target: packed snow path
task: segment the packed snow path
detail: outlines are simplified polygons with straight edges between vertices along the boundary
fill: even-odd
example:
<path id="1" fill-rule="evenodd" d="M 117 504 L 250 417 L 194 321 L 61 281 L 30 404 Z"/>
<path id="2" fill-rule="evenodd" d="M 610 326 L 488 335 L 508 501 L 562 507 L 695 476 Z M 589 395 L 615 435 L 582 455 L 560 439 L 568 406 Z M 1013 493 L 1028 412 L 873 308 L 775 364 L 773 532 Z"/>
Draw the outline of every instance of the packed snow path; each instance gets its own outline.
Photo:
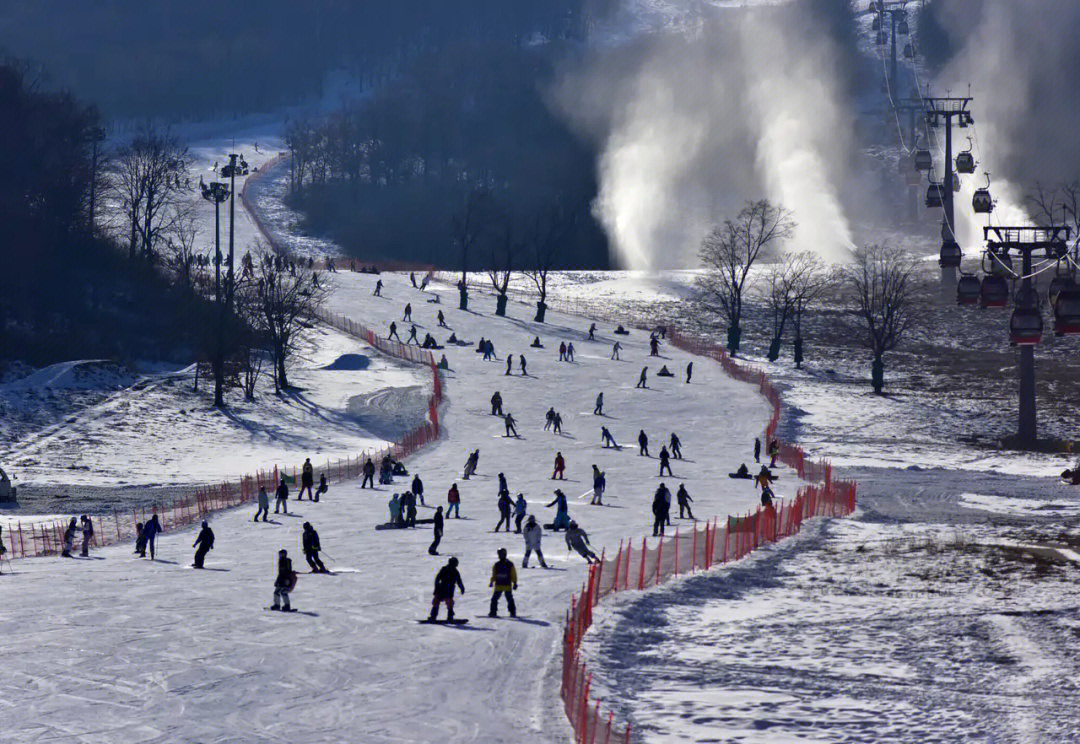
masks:
<path id="1" fill-rule="evenodd" d="M 456 291 L 443 289 L 443 304 L 435 306 L 402 276 L 384 275 L 383 299 L 371 296 L 376 277 L 340 272 L 331 309 L 381 329 L 396 319 L 403 338 L 402 309 L 410 301 L 417 323 L 443 343 L 451 331 L 435 328 L 439 308 L 460 339 L 492 338 L 500 361 L 483 362 L 473 347 L 448 348 L 447 402 L 442 409 L 443 438 L 406 463 L 425 482 L 424 518 L 445 501 L 451 481 L 461 488 L 463 518 L 448 520 L 439 558 L 427 555 L 431 529 L 374 531 L 387 517 L 390 494 L 408 488 L 407 478 L 371 492 L 357 483 L 335 484 L 320 503 L 290 501 L 291 514 L 253 525 L 253 508 L 224 513 L 211 520 L 218 542 L 203 571 L 190 570 L 194 529 L 161 537 L 158 561 L 132 559 L 130 545 L 97 551 L 90 560 L 37 559 L 18 562 L 0 581 L 5 591 L 0 650 L 7 662 L 0 686 L 6 741 L 161 742 L 166 741 L 565 742 L 570 735 L 558 702 L 560 624 L 570 596 L 584 581 L 583 559 L 568 555 L 561 537 L 545 532 L 544 549 L 551 570 L 521 569 L 517 620 L 487 618 L 488 580 L 496 549 L 505 545 L 518 565 L 524 552 L 520 535 L 495 535 L 497 473 L 506 473 L 513 496 L 522 491 L 540 522 L 550 523 L 554 509 L 544 508 L 557 484 L 569 495 L 571 516 L 585 526 L 598 552 L 651 529 L 650 502 L 659 480 L 656 453 L 673 431 L 680 434 L 686 461 L 672 461 L 675 477 L 662 479 L 673 489 L 685 481 L 699 517 L 750 510 L 757 500 L 750 482 L 729 480 L 725 474 L 751 457 L 751 443 L 767 421 L 769 408 L 752 386 L 732 381 L 707 359 L 696 359 L 692 384 L 683 382 L 688 355 L 662 345 L 662 359 L 648 359 L 648 335 L 640 330 L 621 338 L 602 325 L 594 343 L 586 340 L 588 320 L 549 314 L 547 325 L 530 323 L 533 308 L 511 303 L 508 318 L 495 318 L 493 297 L 475 295 L 470 313 L 456 310 Z M 317 527 L 332 575 L 302 574 L 292 600 L 301 613 L 286 615 L 263 611 L 270 604 L 278 548 L 287 547 L 297 569 L 305 568 L 298 542 L 304 520 Z M 467 593 L 458 599 L 457 614 L 472 619 L 464 629 L 416 624 L 429 610 L 433 576 L 451 554 L 459 557 Z M 503 420 L 490 415 L 489 398 L 498 389 L 522 437 L 504 438 Z M 588 506 L 592 463 L 608 473 L 607 506 Z M 526 353 L 530 376 L 505 375 L 505 355 Z M 543 430 L 544 413 L 551 405 L 564 416 L 562 437 Z M 459 476 L 468 451 L 480 448 L 479 474 L 466 482 Z M 567 459 L 567 482 L 550 481 L 556 450 Z M 608 425 L 623 449 L 600 449 L 600 423 Z M 642 427 L 649 435 L 652 458 L 639 457 L 635 440 Z M 557 362 L 561 340 L 575 343 L 576 362 Z M 650 366 L 649 389 L 634 389 L 644 364 Z M 596 394 L 604 391 L 605 417 L 592 416 Z M 784 472 L 778 493 L 789 494 L 797 484 Z M 614 339 L 621 340 L 623 362 L 609 360 Z M 660 364 L 667 364 L 676 378 L 656 378 Z M 537 335 L 546 348 L 528 348 Z"/>

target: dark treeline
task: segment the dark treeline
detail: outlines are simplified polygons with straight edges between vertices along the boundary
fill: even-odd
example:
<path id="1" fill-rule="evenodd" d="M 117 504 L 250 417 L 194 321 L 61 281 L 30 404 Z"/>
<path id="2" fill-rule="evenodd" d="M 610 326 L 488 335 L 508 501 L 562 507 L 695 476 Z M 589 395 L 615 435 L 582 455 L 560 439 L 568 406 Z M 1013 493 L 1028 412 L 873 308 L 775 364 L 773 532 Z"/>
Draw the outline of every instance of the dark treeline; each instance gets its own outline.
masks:
<path id="1" fill-rule="evenodd" d="M 371 86 L 395 74 L 409 59 L 461 41 L 523 43 L 537 33 L 550 40 L 579 36 L 591 17 L 611 0 L 544 0 L 540 3 L 509 0 L 471 0 L 465 4 L 433 0 L 234 0 L 209 4 L 188 0 L 11 0 L 0 4 L 0 46 L 11 54 L 40 61 L 59 84 L 98 104 L 107 118 L 188 117 L 265 111 L 317 95 L 328 71 L 345 68 Z"/>
<path id="2" fill-rule="evenodd" d="M 0 65 L 0 222 L 0 359 L 21 359 L 38 364 L 67 359 L 106 357 L 126 359 L 147 358 L 182 358 L 185 346 L 189 352 L 198 341 L 190 336 L 207 306 L 192 295 L 175 289 L 149 262 L 128 260 L 123 250 L 91 230 L 89 209 L 91 185 L 94 180 L 93 137 L 99 125 L 96 111 L 65 93 L 43 92 L 18 64 Z"/>
<path id="3" fill-rule="evenodd" d="M 498 264 L 531 269 L 536 256 L 526 243 L 542 229 L 536 222 L 556 213 L 573 222 L 561 235 L 551 261 L 556 268 L 605 267 L 609 259 L 606 237 L 588 212 L 596 193 L 595 152 L 552 113 L 543 96 L 554 74 L 559 44 L 526 45 L 461 43 L 418 57 L 373 98 L 330 115 L 290 122 L 285 132 L 292 153 L 291 204 L 306 214 L 306 230 L 328 234 L 353 255 L 367 259 L 390 259 L 460 269 L 462 258 L 450 226 L 465 209 L 470 194 L 482 188 L 498 215 L 470 256 L 471 270 Z"/>

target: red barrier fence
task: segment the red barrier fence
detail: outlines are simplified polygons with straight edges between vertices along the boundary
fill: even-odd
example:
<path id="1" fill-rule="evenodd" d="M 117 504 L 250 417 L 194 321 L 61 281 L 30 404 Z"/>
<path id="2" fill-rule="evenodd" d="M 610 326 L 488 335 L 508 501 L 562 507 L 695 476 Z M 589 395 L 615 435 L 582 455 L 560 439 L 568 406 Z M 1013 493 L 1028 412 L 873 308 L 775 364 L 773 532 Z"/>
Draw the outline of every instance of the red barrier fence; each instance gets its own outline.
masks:
<path id="1" fill-rule="evenodd" d="M 93 544 L 97 547 L 117 543 L 135 536 L 137 523 L 147 521 L 151 515 L 157 514 L 163 528 L 167 530 L 196 523 L 212 512 L 252 502 L 256 499 L 260 488 L 265 487 L 272 493 L 283 473 L 276 466 L 271 470 L 243 476 L 239 480 L 200 488 L 169 503 L 96 517 Z M 365 451 L 356 456 L 327 462 L 321 472 L 326 474 L 328 482 L 338 482 L 360 476 L 363 463 L 369 458 L 377 463 L 386 455 L 400 460 L 439 437 L 439 406 L 443 399 L 443 387 L 440 373 L 430 352 L 376 337 L 373 331 L 342 316 L 319 310 L 316 315 L 320 320 L 362 340 L 387 355 L 430 367 L 433 378 L 433 391 L 428 402 L 428 421 L 403 437 L 401 441 L 375 451 Z M 50 522 L 31 524 L 24 527 L 21 522 L 8 529 L 10 557 L 17 558 L 59 554 L 62 550 L 67 522 L 62 519 Z M 295 482 L 298 468 L 293 467 L 290 473 Z"/>

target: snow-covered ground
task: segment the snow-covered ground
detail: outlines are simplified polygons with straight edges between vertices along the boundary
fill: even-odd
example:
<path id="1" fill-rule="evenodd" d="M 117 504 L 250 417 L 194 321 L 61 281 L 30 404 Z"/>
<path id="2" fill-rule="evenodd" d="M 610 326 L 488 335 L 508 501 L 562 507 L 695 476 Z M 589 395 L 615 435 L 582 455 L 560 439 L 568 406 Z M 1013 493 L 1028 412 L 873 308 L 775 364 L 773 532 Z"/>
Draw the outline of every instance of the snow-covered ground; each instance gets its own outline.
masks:
<path id="1" fill-rule="evenodd" d="M 546 325 L 531 323 L 531 308 L 511 302 L 509 318 L 493 317 L 493 298 L 477 296 L 474 311 L 461 312 L 451 303 L 440 304 L 459 339 L 493 338 L 500 361 L 484 363 L 471 347 L 445 349 L 451 367 L 442 417 L 444 437 L 407 462 L 425 481 L 429 515 L 454 480 L 462 488 L 462 520 L 450 520 L 438 559 L 426 553 L 431 530 L 374 531 L 374 525 L 386 520 L 388 496 L 406 484 L 361 491 L 355 482 L 335 486 L 320 504 L 291 502 L 296 514 L 252 525 L 250 510 L 226 512 L 212 519 L 218 542 L 202 574 L 188 569 L 193 530 L 163 536 L 159 562 L 131 560 L 129 545 L 101 550 L 89 561 L 46 558 L 19 562 L 9 584 L 0 626 L 0 650 L 9 661 L 4 683 L 5 736 L 16 742 L 60 737 L 80 741 L 269 741 L 474 742 L 566 741 L 568 731 L 558 702 L 560 626 L 570 593 L 581 587 L 584 563 L 549 533 L 544 543 L 551 570 L 523 569 L 517 599 L 521 620 L 487 620 L 487 578 L 498 546 L 519 562 L 524 548 L 517 535 L 494 535 L 497 472 L 506 473 L 512 493 L 523 492 L 540 521 L 550 521 L 552 488 L 566 489 L 572 515 L 588 530 L 598 551 L 648 531 L 650 498 L 659 481 L 655 453 L 673 431 L 680 434 L 687 460 L 675 462 L 669 485 L 686 482 L 700 516 L 745 510 L 757 500 L 751 485 L 725 478 L 735 463 L 748 459 L 750 445 L 767 421 L 769 408 L 751 386 L 732 381 L 714 364 L 698 359 L 691 385 L 682 380 L 688 356 L 665 346 L 662 360 L 647 359 L 647 335 L 638 331 L 623 340 L 623 362 L 611 361 L 611 328 L 603 323 L 596 342 L 586 342 L 587 320 L 552 313 Z M 384 298 L 371 297 L 375 277 L 341 272 L 331 309 L 383 328 L 411 301 L 418 324 L 444 342 L 450 331 L 435 328 L 435 307 L 403 277 L 384 274 Z M 300 523 L 314 523 L 335 576 L 302 576 L 292 601 L 305 613 L 285 616 L 262 611 L 270 599 L 277 549 L 287 547 L 296 562 Z M 459 615 L 473 618 L 465 630 L 414 624 L 427 611 L 434 573 L 451 553 L 460 557 L 467 592 L 459 602 Z M 609 494 L 605 508 L 587 505 L 589 466 L 595 463 L 608 473 Z M 522 437 L 506 439 L 502 420 L 490 415 L 488 399 L 499 389 Z M 638 372 L 647 363 L 652 373 L 665 363 L 679 375 L 672 379 L 649 378 L 649 390 L 635 390 Z M 530 376 L 504 375 L 506 353 L 526 353 Z M 553 405 L 565 418 L 562 436 L 543 431 L 544 412 Z M 480 448 L 479 474 L 468 482 L 459 479 L 465 455 Z M 566 483 L 551 483 L 551 464 L 560 449 L 569 463 Z M 632 442 L 642 427 L 650 434 L 653 458 L 640 457 Z M 600 449 L 600 422 L 610 427 L 624 449 Z M 559 340 L 574 341 L 576 363 L 557 362 Z M 605 392 L 605 417 L 593 417 L 594 398 Z M 790 474 L 783 475 L 781 493 L 796 485 Z M 539 335 L 546 349 L 528 348 Z"/>

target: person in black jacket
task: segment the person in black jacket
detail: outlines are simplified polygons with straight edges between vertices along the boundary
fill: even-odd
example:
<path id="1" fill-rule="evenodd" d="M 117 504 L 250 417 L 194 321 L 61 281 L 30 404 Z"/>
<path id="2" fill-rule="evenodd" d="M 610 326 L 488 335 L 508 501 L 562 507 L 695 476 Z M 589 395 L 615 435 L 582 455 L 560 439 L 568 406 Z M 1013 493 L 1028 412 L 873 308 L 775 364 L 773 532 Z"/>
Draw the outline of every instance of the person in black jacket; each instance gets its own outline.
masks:
<path id="1" fill-rule="evenodd" d="M 311 567 L 313 573 L 329 573 L 320 559 L 318 554 L 321 548 L 318 534 L 309 522 L 304 522 L 303 529 L 302 545 L 306 560 Z"/>
<path id="2" fill-rule="evenodd" d="M 362 483 L 360 488 L 362 489 L 366 487 L 374 488 L 374 477 L 376 468 L 370 457 L 365 462 L 362 469 L 363 475 Z"/>
<path id="3" fill-rule="evenodd" d="M 648 438 L 646 434 L 643 430 L 640 430 L 638 438 L 639 446 L 639 455 L 649 457 L 648 446 Z"/>
<path id="4" fill-rule="evenodd" d="M 320 475 L 320 486 L 315 490 L 314 501 L 318 503 L 321 495 L 325 495 L 328 491 L 328 485 L 325 472 Z"/>
<path id="5" fill-rule="evenodd" d="M 297 500 L 301 500 L 306 489 L 310 500 L 314 500 L 313 486 L 314 487 L 313 467 L 311 463 L 310 458 L 306 458 L 305 462 L 302 468 L 301 481 L 301 487 L 298 493 Z"/>
<path id="6" fill-rule="evenodd" d="M 418 474 L 415 474 L 411 486 L 411 490 L 415 497 L 419 499 L 419 503 L 426 506 L 423 495 L 424 493 L 424 486 Z"/>
<path id="7" fill-rule="evenodd" d="M 511 522 L 511 511 L 513 503 L 509 494 L 509 491 L 504 489 L 500 491 L 498 498 L 498 507 L 500 514 L 500 519 L 494 531 L 498 533 L 500 526 L 505 525 L 505 531 L 509 533 Z"/>
<path id="8" fill-rule="evenodd" d="M 197 548 L 194 558 L 193 567 L 197 569 L 204 569 L 203 565 L 205 557 L 209 550 L 213 549 L 214 543 L 214 533 L 208 525 L 208 521 L 203 521 L 201 529 L 192 547 Z"/>
<path id="9" fill-rule="evenodd" d="M 295 576 L 291 560 L 288 558 L 286 549 L 279 550 L 278 571 L 274 586 L 274 598 L 271 610 L 278 610 L 291 611 L 289 593 L 294 586 Z"/>
<path id="10" fill-rule="evenodd" d="M 659 475 L 661 478 L 664 474 L 666 469 L 668 476 L 672 475 L 670 465 L 670 457 L 666 447 L 662 446 L 659 455 L 660 466 Z"/>
<path id="11" fill-rule="evenodd" d="M 689 495 L 684 484 L 680 484 L 676 496 L 680 512 L 680 518 L 684 518 L 688 515 L 690 519 L 695 519 L 690 504 L 693 500 Z"/>
<path id="12" fill-rule="evenodd" d="M 664 528 L 668 520 L 670 505 L 670 494 L 665 484 L 662 483 L 656 491 L 652 505 L 652 509 L 654 516 L 653 537 L 664 535 Z"/>
<path id="13" fill-rule="evenodd" d="M 282 476 L 280 483 L 276 491 L 275 514 L 279 514 L 279 509 L 288 515 L 287 507 L 287 503 L 289 492 L 284 476 Z"/>
<path id="14" fill-rule="evenodd" d="M 433 517 L 433 541 L 428 550 L 430 555 L 438 555 L 437 549 L 442 537 L 444 528 L 444 523 L 443 510 L 442 506 L 438 506 Z"/>
<path id="15" fill-rule="evenodd" d="M 436 621 L 439 607 L 441 603 L 445 602 L 447 607 L 447 621 L 454 620 L 453 599 L 455 586 L 459 588 L 463 594 L 465 591 L 460 574 L 457 568 L 459 560 L 455 557 L 451 557 L 446 565 L 435 576 L 433 600 L 429 621 Z"/>

